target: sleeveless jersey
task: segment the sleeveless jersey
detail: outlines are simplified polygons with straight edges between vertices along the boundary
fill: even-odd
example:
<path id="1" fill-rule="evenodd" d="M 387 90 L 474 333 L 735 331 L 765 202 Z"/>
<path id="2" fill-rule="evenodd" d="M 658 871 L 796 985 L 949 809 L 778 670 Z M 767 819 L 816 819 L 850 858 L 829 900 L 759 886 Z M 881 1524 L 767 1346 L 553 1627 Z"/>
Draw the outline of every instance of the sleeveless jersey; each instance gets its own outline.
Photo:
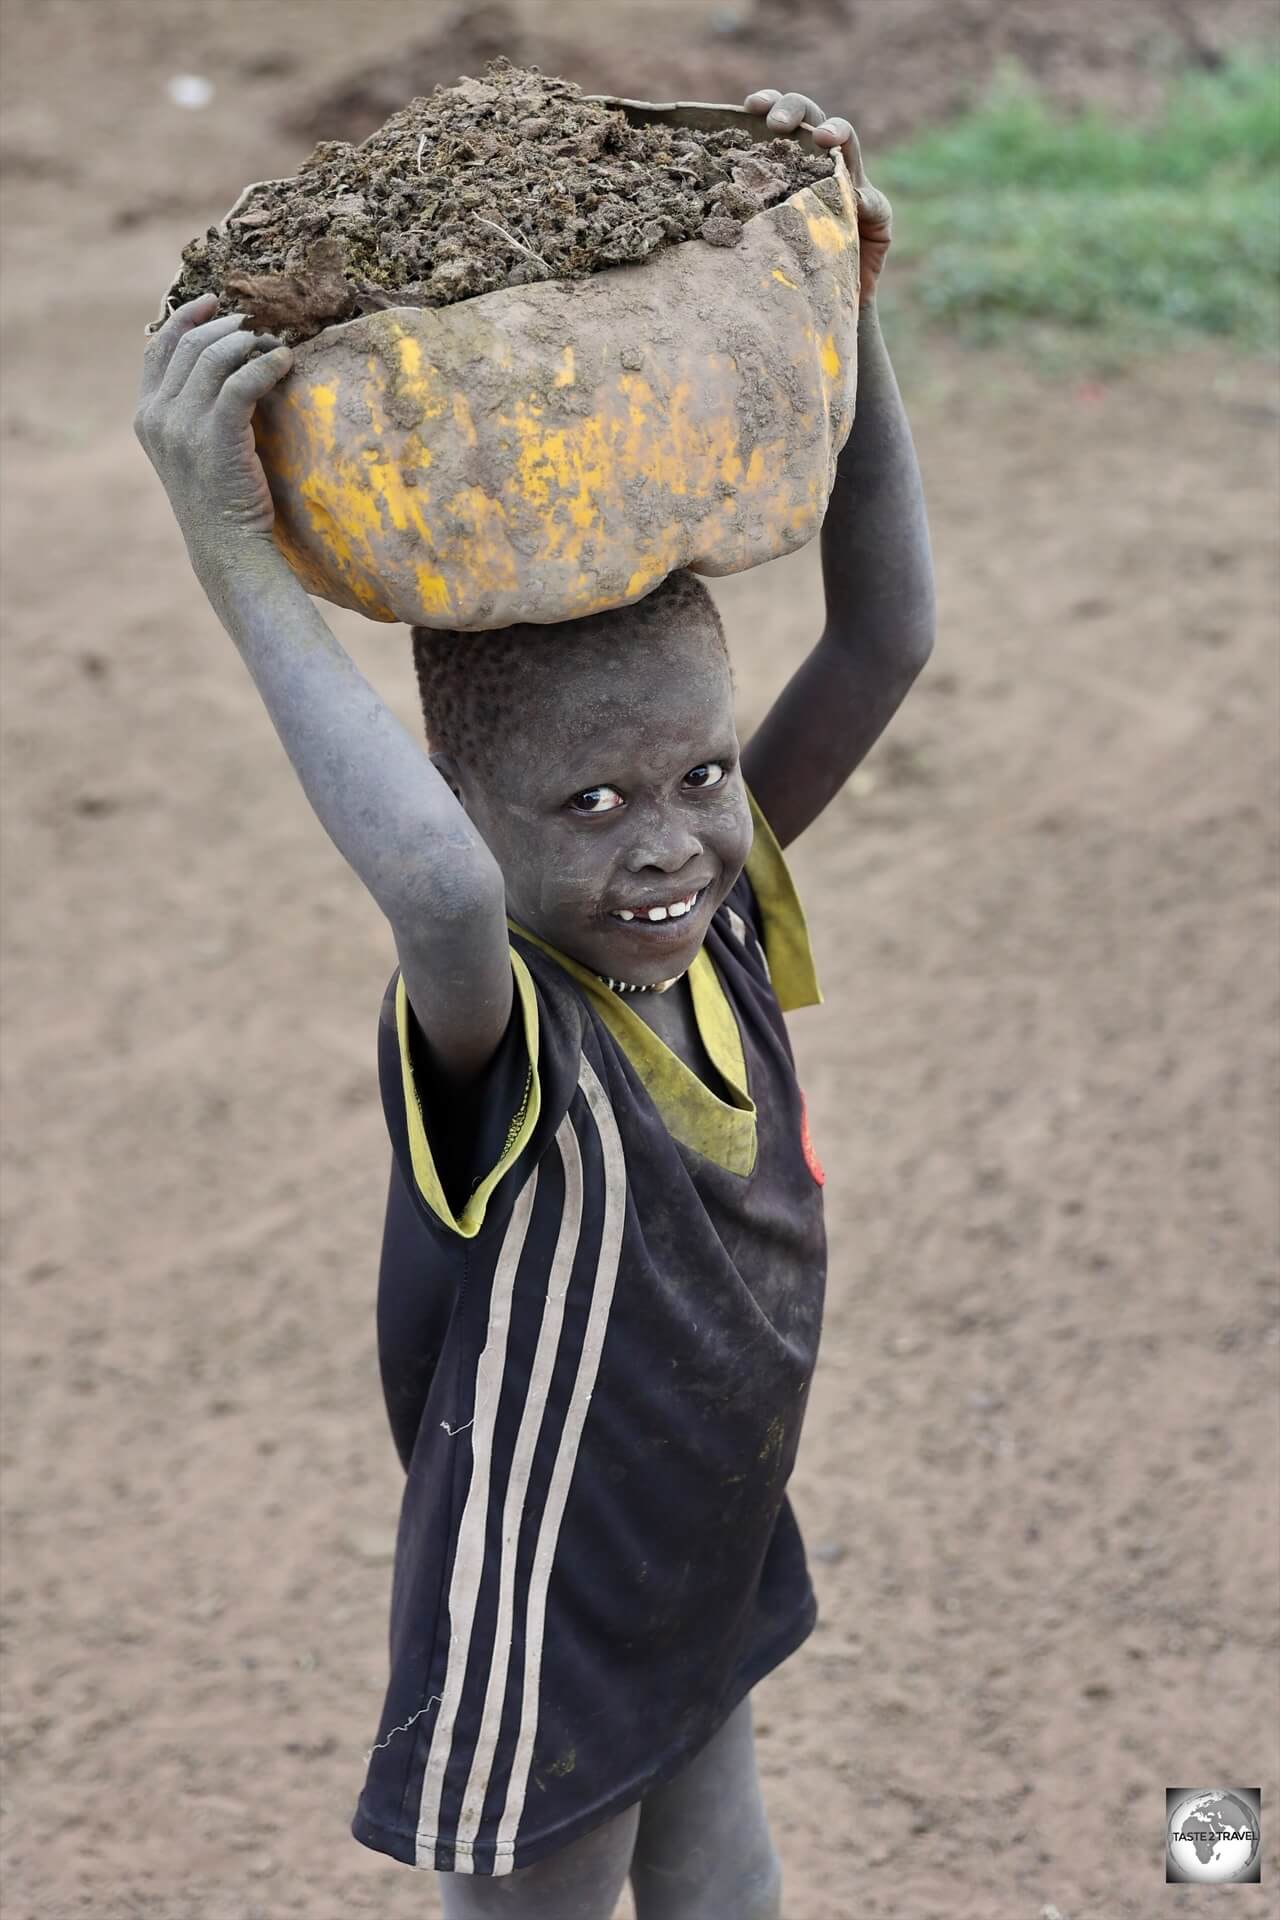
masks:
<path id="1" fill-rule="evenodd" d="M 782 1011 L 820 1001 L 801 910 L 775 839 L 754 802 L 755 842 L 746 869 L 713 919 L 689 977 L 698 1029 L 728 1098 L 715 1094 L 596 976 L 511 924 L 515 1003 L 507 1034 L 484 1080 L 469 1144 L 479 1176 L 456 1214 L 441 1179 L 449 1117 L 433 1108 L 403 981 L 393 975 L 380 1020 L 380 1083 L 393 1154 L 377 1306 L 380 1365 L 392 1435 L 406 1473 L 392 1582 L 389 1687 L 351 1831 L 363 1843 L 419 1868 L 500 1875 L 546 1857 L 681 1770 L 755 1684 L 806 1639 L 817 1613 L 801 1540 L 787 1494 L 818 1345 L 826 1273 L 821 1184 Z"/>

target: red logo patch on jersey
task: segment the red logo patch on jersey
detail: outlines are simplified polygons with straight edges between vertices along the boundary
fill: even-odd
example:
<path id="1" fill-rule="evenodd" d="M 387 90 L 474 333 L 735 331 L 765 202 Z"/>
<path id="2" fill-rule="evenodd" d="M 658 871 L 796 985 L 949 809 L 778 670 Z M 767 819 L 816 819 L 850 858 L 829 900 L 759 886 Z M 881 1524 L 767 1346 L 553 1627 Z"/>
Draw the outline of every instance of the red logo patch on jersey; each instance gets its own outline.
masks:
<path id="1" fill-rule="evenodd" d="M 805 1096 L 801 1090 L 801 1143 L 806 1164 L 816 1183 L 825 1186 L 825 1173 L 823 1167 L 814 1150 L 810 1132 Z"/>

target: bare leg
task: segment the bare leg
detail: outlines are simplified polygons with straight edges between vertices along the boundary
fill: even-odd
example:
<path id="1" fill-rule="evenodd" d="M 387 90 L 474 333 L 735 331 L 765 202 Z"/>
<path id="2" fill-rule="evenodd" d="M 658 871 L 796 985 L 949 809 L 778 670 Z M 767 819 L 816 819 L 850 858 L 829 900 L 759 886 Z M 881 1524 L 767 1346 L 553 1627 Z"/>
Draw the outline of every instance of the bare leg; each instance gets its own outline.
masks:
<path id="1" fill-rule="evenodd" d="M 437 1874 L 444 1920 L 489 1920 L 490 1915 L 512 1920 L 612 1920 L 633 1854 L 640 1812 L 638 1803 L 597 1827 L 544 1860 L 502 1876 Z"/>
<path id="2" fill-rule="evenodd" d="M 757 1773 L 750 1701 L 747 1697 L 682 1773 L 649 1793 L 642 1802 L 631 1875 L 638 1920 L 781 1920 L 781 1869 L 769 1832 Z"/>

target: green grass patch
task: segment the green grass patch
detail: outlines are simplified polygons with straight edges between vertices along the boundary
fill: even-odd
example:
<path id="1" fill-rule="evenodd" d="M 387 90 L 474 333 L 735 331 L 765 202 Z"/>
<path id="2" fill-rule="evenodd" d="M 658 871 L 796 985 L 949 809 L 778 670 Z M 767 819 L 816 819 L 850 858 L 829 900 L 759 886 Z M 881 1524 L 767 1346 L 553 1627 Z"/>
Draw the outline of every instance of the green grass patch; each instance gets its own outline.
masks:
<path id="1" fill-rule="evenodd" d="M 1050 107 L 1019 68 L 1006 65 L 982 108 L 887 153 L 872 171 L 894 202 L 897 237 L 884 291 L 889 295 L 894 265 L 909 268 L 895 306 L 915 309 L 968 343 L 1018 345 L 1106 364 L 1210 334 L 1263 353 L 1280 345 L 1280 62 L 1272 55 L 1238 55 L 1218 72 L 1189 74 L 1173 85 L 1158 120 L 1138 127 L 1093 110 L 1072 117 Z"/>

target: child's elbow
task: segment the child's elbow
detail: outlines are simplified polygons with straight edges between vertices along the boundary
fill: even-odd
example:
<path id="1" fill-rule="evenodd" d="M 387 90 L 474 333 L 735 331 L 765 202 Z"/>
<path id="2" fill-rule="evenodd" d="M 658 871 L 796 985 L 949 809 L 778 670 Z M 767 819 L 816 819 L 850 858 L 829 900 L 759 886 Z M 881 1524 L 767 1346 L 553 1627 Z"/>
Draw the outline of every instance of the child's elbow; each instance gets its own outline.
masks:
<path id="1" fill-rule="evenodd" d="M 912 681 L 923 671 L 933 652 L 935 640 L 935 623 L 931 613 L 927 621 L 921 622 L 911 636 L 907 650 L 907 670 Z"/>
<path id="2" fill-rule="evenodd" d="M 921 609 L 917 617 L 905 623 L 895 638 L 892 650 L 892 664 L 895 677 L 903 694 L 909 689 L 928 663 L 934 647 L 935 625 L 932 606 L 927 609 Z"/>

